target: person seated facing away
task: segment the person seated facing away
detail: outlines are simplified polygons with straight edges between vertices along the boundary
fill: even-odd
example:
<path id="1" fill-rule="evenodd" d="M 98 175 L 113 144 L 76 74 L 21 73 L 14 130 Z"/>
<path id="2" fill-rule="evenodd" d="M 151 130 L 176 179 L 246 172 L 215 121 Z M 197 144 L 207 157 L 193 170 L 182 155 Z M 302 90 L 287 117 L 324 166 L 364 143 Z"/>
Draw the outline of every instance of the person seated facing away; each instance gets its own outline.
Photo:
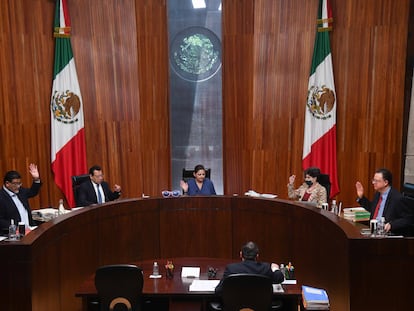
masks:
<path id="1" fill-rule="evenodd" d="M 29 164 L 29 173 L 31 174 L 33 181 L 30 188 L 22 188 L 21 175 L 16 171 L 9 171 L 5 174 L 3 186 L 0 192 L 0 228 L 3 233 L 7 232 L 12 218 L 16 225 L 20 222 L 24 222 L 27 227 L 36 225 L 33 221 L 28 199 L 36 196 L 39 192 L 41 187 L 41 183 L 37 166 L 34 164 Z"/>
<path id="2" fill-rule="evenodd" d="M 287 184 L 288 190 L 288 196 L 289 198 L 301 201 L 314 202 L 317 207 L 321 208 L 323 203 L 327 203 L 327 193 L 325 187 L 318 183 L 318 177 L 320 174 L 320 169 L 316 167 L 308 167 L 304 172 L 304 183 L 297 189 L 294 188 L 295 178 L 296 180 L 296 175 L 289 176 L 289 183 Z"/>
<path id="3" fill-rule="evenodd" d="M 216 195 L 216 192 L 213 183 L 210 179 L 206 178 L 206 171 L 203 165 L 200 164 L 195 166 L 193 174 L 194 178 L 190 179 L 186 182 L 182 180 L 180 181 L 180 185 L 183 190 L 183 193 L 189 195 Z"/>
<path id="4" fill-rule="evenodd" d="M 222 286 L 224 279 L 230 275 L 235 274 L 243 273 L 254 274 L 258 274 L 262 275 L 267 276 L 271 279 L 273 284 L 279 284 L 284 281 L 284 277 L 283 273 L 279 269 L 279 265 L 274 263 L 258 262 L 259 253 L 259 249 L 257 245 L 253 242 L 249 240 L 242 248 L 240 252 L 241 262 L 233 263 L 227 265 L 223 274 L 223 277 L 215 288 L 215 292 L 219 295 L 222 291 Z"/>
<path id="5" fill-rule="evenodd" d="M 381 168 L 376 171 L 372 180 L 372 184 L 375 191 L 374 197 L 372 201 L 364 196 L 364 188 L 361 182 L 356 181 L 357 202 L 368 211 L 371 212 L 370 219 L 376 219 L 379 221 L 383 216 L 385 219 L 385 225 L 384 229 L 386 233 L 390 232 L 394 234 L 403 235 L 410 235 L 412 223 L 412 213 L 407 199 L 407 202 L 398 190 L 392 187 L 392 174 L 387 168 Z"/>
<path id="6" fill-rule="evenodd" d="M 114 191 L 111 191 L 107 182 L 104 181 L 104 177 L 101 166 L 94 165 L 89 169 L 90 181 L 87 181 L 79 185 L 78 192 L 78 199 L 77 206 L 88 206 L 94 204 L 99 204 L 114 200 L 119 198 L 121 194 L 121 187 L 115 183 L 114 187 Z"/>

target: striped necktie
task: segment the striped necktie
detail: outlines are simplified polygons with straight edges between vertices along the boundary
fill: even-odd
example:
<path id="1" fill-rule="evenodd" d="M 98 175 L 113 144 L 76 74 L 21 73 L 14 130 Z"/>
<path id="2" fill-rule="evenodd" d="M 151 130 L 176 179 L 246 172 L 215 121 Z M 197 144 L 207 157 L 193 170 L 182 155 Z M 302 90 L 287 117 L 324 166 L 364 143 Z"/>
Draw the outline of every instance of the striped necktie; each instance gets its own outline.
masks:
<path id="1" fill-rule="evenodd" d="M 102 196 L 100 190 L 100 186 L 99 184 L 95 185 L 97 186 L 97 192 L 98 204 L 101 204 L 102 202 Z"/>

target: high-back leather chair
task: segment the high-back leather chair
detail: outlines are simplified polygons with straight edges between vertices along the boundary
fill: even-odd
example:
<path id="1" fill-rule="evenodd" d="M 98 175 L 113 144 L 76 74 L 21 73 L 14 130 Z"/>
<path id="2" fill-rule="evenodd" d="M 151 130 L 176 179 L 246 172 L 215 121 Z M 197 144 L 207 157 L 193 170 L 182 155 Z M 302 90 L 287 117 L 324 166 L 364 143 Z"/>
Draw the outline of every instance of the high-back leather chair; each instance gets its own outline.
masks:
<path id="1" fill-rule="evenodd" d="M 404 196 L 408 196 L 414 198 L 414 184 L 412 183 L 404 183 L 403 185 L 403 189 L 402 193 Z"/>
<path id="2" fill-rule="evenodd" d="M 271 279 L 267 276 L 255 274 L 234 274 L 225 278 L 223 282 L 222 293 L 222 311 L 238 311 L 244 308 L 248 308 L 257 311 L 267 311 L 272 310 L 272 304 L 273 288 Z"/>
<path id="3" fill-rule="evenodd" d="M 78 205 L 78 189 L 79 185 L 86 181 L 90 180 L 90 175 L 89 174 L 85 174 L 81 175 L 71 176 L 72 182 L 72 187 L 76 205 Z"/>
<path id="4" fill-rule="evenodd" d="M 317 179 L 320 184 L 325 187 L 327 194 L 327 201 L 329 201 L 330 197 L 331 184 L 329 175 L 327 174 L 320 174 Z"/>
<path id="5" fill-rule="evenodd" d="M 97 290 L 100 303 L 100 311 L 116 311 L 120 310 L 137 311 L 142 310 L 142 298 L 143 278 L 142 269 L 134 265 L 120 264 L 116 265 L 110 265 L 99 267 L 96 272 L 95 279 L 95 285 Z"/>
<path id="6" fill-rule="evenodd" d="M 194 178 L 194 174 L 193 176 L 194 170 L 192 169 L 190 170 L 183 168 L 182 175 L 182 179 L 187 182 L 188 180 L 189 179 Z M 210 177 L 211 173 L 211 169 L 210 168 L 206 169 L 208 168 L 205 169 L 206 175 L 205 177 L 211 179 Z"/>

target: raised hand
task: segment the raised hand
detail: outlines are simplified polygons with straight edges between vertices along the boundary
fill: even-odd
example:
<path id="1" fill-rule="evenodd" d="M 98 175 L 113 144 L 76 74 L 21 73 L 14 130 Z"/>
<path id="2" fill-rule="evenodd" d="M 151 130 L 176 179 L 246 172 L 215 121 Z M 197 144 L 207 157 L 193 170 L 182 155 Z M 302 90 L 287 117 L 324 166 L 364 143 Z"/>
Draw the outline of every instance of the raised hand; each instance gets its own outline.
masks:
<path id="1" fill-rule="evenodd" d="M 182 180 L 180 182 L 180 187 L 184 190 L 182 191 L 187 192 L 188 190 L 188 186 L 187 182 L 186 182 Z"/>
<path id="2" fill-rule="evenodd" d="M 115 184 L 114 187 L 114 191 L 117 192 L 121 192 L 121 186 L 117 184 Z"/>
<path id="3" fill-rule="evenodd" d="M 40 177 L 38 169 L 36 164 L 31 163 L 30 165 L 29 163 L 29 172 L 34 180 L 36 180 L 40 179 Z"/>
<path id="4" fill-rule="evenodd" d="M 360 183 L 362 182 L 357 181 L 355 187 L 356 185 L 356 190 L 358 198 L 362 198 L 364 194 L 364 188 L 362 184 Z"/>

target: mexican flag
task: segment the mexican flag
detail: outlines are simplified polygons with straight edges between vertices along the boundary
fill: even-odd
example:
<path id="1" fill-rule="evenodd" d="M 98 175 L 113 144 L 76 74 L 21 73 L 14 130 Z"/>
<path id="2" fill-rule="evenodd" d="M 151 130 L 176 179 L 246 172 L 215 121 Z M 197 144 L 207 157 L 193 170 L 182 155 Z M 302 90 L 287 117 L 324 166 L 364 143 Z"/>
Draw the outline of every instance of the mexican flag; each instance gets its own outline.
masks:
<path id="1" fill-rule="evenodd" d="M 84 124 L 82 101 L 70 39 L 71 28 L 68 9 L 66 0 L 56 0 L 56 6 L 54 24 L 55 50 L 55 56 L 53 76 L 53 82 L 50 107 L 51 111 L 51 166 L 56 184 L 61 190 L 65 196 L 70 207 L 75 207 L 75 202 L 72 187 L 71 176 L 83 174 L 87 172 L 85 143 Z"/>
<path id="2" fill-rule="evenodd" d="M 337 178 L 336 134 L 336 110 L 337 106 L 330 46 L 329 32 L 332 28 L 332 12 L 329 0 L 320 0 L 319 4 L 317 24 L 318 24 L 315 42 L 311 69 L 308 86 L 308 94 L 305 112 L 304 141 L 302 165 L 304 169 L 312 166 L 320 168 L 322 174 L 329 174 L 331 183 L 331 198 L 339 193 L 339 188 Z"/>

